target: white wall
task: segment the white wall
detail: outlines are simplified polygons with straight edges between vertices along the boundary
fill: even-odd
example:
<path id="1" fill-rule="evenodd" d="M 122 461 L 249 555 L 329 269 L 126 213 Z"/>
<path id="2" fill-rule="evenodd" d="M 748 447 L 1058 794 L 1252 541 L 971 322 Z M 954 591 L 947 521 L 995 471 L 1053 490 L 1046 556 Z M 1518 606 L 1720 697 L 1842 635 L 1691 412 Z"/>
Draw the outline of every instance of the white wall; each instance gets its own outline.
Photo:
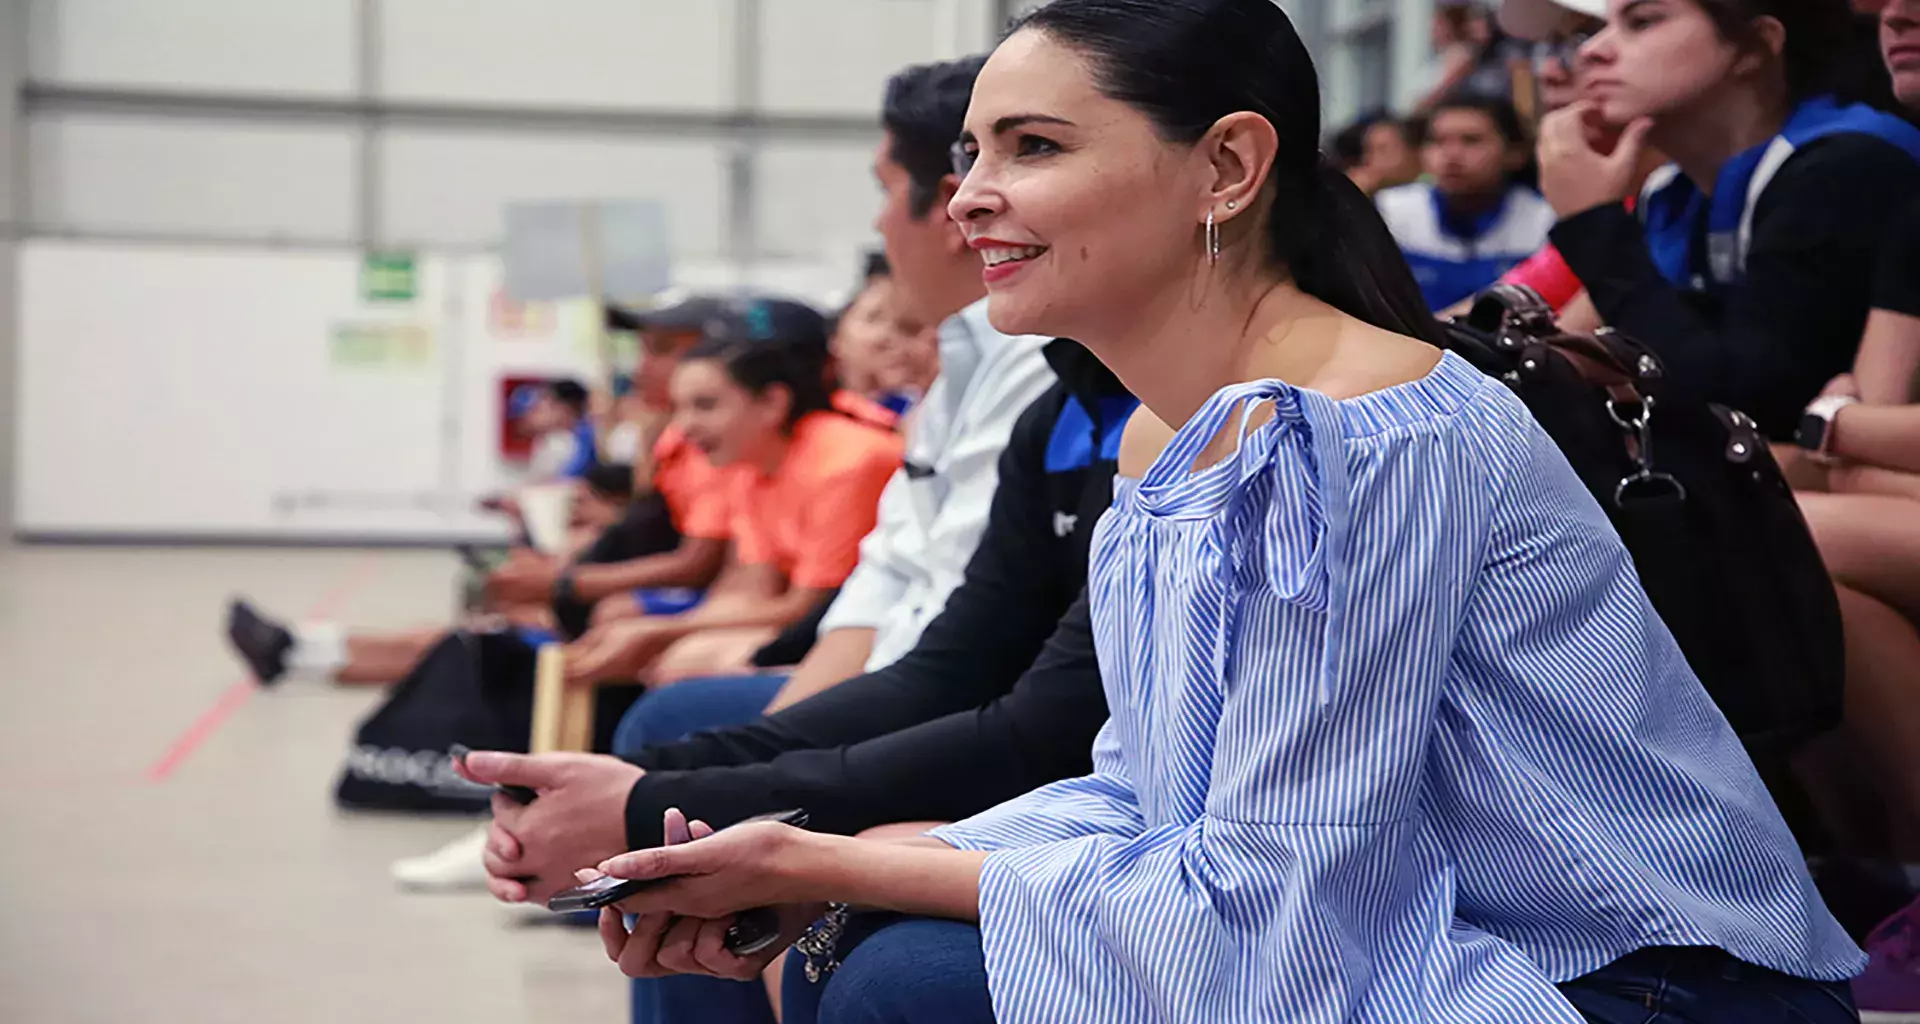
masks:
<path id="1" fill-rule="evenodd" d="M 760 41 L 762 96 L 765 109 L 794 112 L 836 111 L 860 114 L 877 111 L 881 84 L 900 67 L 955 56 L 962 50 L 944 39 L 940 5 L 934 0 L 763 0 Z"/>
<path id="2" fill-rule="evenodd" d="M 474 533 L 476 522 L 464 509 L 426 507 L 444 491 L 442 427 L 448 413 L 442 380 L 452 336 L 448 328 L 452 269 L 444 260 L 424 263 L 419 300 L 386 310 L 358 303 L 358 260 L 349 255 L 28 242 L 20 255 L 19 530 L 74 535 L 323 535 L 343 531 L 389 536 Z M 329 334 L 338 324 L 409 324 L 433 336 L 436 346 L 428 361 L 370 368 L 336 366 L 330 359 Z M 333 495 L 346 512 L 302 507 L 313 494 Z M 389 502 L 401 508 L 362 512 L 354 509 Z"/>
<path id="3" fill-rule="evenodd" d="M 499 242 L 502 203 L 523 199 L 656 198 L 667 203 L 676 253 L 690 260 L 838 260 L 830 247 L 869 242 L 874 193 L 865 168 L 885 79 L 904 65 L 980 51 L 990 41 L 992 0 L 376 0 L 362 26 L 358 0 L 11 0 L 28 6 L 29 73 L 43 98 L 30 117 L 30 216 L 38 231 L 83 236 L 274 241 L 310 244 L 489 246 Z M 263 98 L 308 103 L 312 109 L 207 109 L 206 104 Z M 361 98 L 405 108 L 411 116 L 367 120 L 350 106 Z M 746 134 L 719 119 L 740 113 L 770 116 L 768 128 Z M 753 172 L 738 188 L 729 177 L 732 154 L 745 145 Z M 829 132 L 781 119 L 829 119 L 842 126 Z"/>
<path id="4" fill-rule="evenodd" d="M 885 79 L 904 65 L 981 51 L 991 39 L 993 0 L 276 0 L 0 0 L 0 140 L 25 144 L 19 159 L 0 147 L 0 222 L 17 183 L 29 236 L 18 269 L 0 233 L 0 482 L 18 455 L 17 526 L 38 533 L 422 538 L 492 532 L 464 503 L 504 478 L 491 444 L 497 376 L 512 369 L 567 369 L 569 345 L 496 338 L 485 323 L 505 205 L 516 201 L 656 199 L 666 207 L 676 282 L 695 288 L 759 288 L 823 301 L 852 281 L 879 197 L 869 171 Z M 360 249 L 418 249 L 425 291 L 408 312 L 441 340 L 435 364 L 368 373 L 330 365 L 326 338 L 339 321 L 396 314 L 360 306 L 355 287 Z M 416 496 L 414 508 L 294 508 L 297 494 Z M 18 72 L 32 80 L 20 133 L 8 132 Z M 21 367 L 10 376 L 16 328 Z"/>
<path id="5" fill-rule="evenodd" d="M 736 103 L 730 84 L 735 73 L 730 48 L 735 0 L 541 0 L 388 0 L 379 5 L 380 93 L 393 98 L 511 104 L 720 110 Z"/>
<path id="6" fill-rule="evenodd" d="M 330 124 L 250 124 L 177 118 L 158 119 L 120 114 L 60 115 L 33 118 L 28 129 L 29 183 L 35 223 L 65 231 L 270 239 L 280 237 L 347 244 L 353 238 L 357 189 L 353 175 L 355 142 L 350 129 Z"/>
<path id="7" fill-rule="evenodd" d="M 354 0 L 296 0 L 284 3 L 235 0 L 30 0 L 29 74 L 37 81 L 104 86 L 141 87 L 202 91 L 226 90 L 297 95 L 347 95 L 354 89 L 353 27 Z"/>

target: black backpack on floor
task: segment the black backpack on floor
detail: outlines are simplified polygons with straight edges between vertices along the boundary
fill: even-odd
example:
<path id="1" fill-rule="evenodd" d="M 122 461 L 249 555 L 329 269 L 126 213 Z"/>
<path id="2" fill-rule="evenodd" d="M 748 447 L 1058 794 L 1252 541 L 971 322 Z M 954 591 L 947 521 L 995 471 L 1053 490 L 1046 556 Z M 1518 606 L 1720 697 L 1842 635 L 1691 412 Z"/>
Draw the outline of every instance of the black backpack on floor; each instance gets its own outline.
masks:
<path id="1" fill-rule="evenodd" d="M 1546 305 L 1529 289 L 1500 285 L 1480 298 L 1465 322 L 1445 325 L 1451 349 L 1519 394 L 1600 503 L 1630 552 L 1643 586 L 1695 671 L 1772 785 L 1784 780 L 1785 758 L 1804 741 L 1839 725 L 1842 707 L 1845 650 L 1835 591 L 1795 500 L 1754 422 L 1742 413 L 1688 396 L 1666 379 L 1660 359 L 1642 345 L 1610 330 L 1586 336 L 1561 333 Z"/>
<path id="2" fill-rule="evenodd" d="M 431 812 L 477 812 L 487 808 L 493 790 L 463 780 L 452 771 L 449 749 L 457 743 L 478 750 L 527 751 L 531 729 L 536 650 L 512 632 L 473 632 L 456 629 L 429 651 L 359 726 L 335 787 L 336 802 L 344 808 Z M 595 750 L 607 750 L 614 727 L 640 691 L 639 686 L 606 686 L 596 691 Z"/>

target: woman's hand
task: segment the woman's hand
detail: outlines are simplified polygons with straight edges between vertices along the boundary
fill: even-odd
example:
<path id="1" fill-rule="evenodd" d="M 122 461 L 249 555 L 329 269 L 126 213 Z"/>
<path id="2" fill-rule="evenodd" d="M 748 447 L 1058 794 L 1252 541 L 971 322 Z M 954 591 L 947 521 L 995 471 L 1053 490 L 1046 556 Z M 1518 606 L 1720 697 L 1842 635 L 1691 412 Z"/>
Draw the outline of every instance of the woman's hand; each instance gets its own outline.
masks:
<path id="1" fill-rule="evenodd" d="M 834 899 L 904 913 L 969 921 L 978 920 L 980 876 L 988 854 L 982 851 L 957 850 L 933 836 L 891 841 L 861 840 L 813 833 L 785 825 L 763 822 L 740 824 L 694 842 L 622 854 L 599 865 L 600 873 L 623 879 L 664 881 L 621 902 L 619 908 L 634 915 L 667 914 L 719 920 L 748 909 L 814 904 Z"/>
<path id="2" fill-rule="evenodd" d="M 642 880 L 672 878 L 669 882 L 636 895 L 618 905 L 629 914 L 665 913 L 717 920 L 753 908 L 817 901 L 806 875 L 814 849 L 829 838 L 777 823 L 740 824 L 689 843 L 629 852 L 599 864 L 599 872 L 618 878 Z"/>
<path id="3" fill-rule="evenodd" d="M 626 928 L 623 910 L 638 911 L 638 896 L 619 907 L 604 908 L 598 925 L 605 950 L 628 977 L 659 977 L 674 974 L 698 974 L 744 981 L 758 977 L 777 958 L 824 912 L 824 904 L 791 904 L 774 908 L 779 918 L 779 940 L 753 955 L 740 958 L 726 949 L 725 939 L 736 918 L 731 913 L 712 917 L 679 916 L 663 911 L 639 912 L 633 929 Z M 667 810 L 664 831 L 669 848 L 688 840 L 707 840 L 716 833 L 704 822 L 687 823 L 678 808 Z M 604 876 L 598 869 L 584 869 L 576 874 L 583 884 Z M 607 861 L 607 867 L 626 857 Z"/>
<path id="4" fill-rule="evenodd" d="M 636 978 L 673 974 L 695 974 L 740 981 L 751 981 L 761 976 L 826 910 L 826 904 L 788 904 L 774 909 L 779 918 L 779 938 L 764 949 L 747 957 L 739 957 L 726 949 L 725 939 L 736 918 L 710 919 L 682 917 L 675 920 L 655 943 L 653 961 L 640 969 L 645 973 L 635 974 L 627 970 L 627 960 L 621 959 L 623 971 Z"/>
<path id="5" fill-rule="evenodd" d="M 1597 107 L 1589 101 L 1581 101 L 1546 116 L 1541 122 L 1538 146 L 1541 192 L 1562 219 L 1596 207 L 1624 200 L 1630 194 L 1651 121 L 1643 116 L 1617 132 L 1599 120 Z"/>

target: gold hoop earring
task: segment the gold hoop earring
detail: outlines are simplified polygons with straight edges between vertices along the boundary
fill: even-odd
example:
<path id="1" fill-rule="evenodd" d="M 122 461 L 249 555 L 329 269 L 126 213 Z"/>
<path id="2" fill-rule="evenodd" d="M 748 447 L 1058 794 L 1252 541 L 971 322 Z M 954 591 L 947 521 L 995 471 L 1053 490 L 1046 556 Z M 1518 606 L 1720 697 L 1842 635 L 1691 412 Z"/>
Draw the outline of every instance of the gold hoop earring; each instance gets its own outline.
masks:
<path id="1" fill-rule="evenodd" d="M 1220 253 L 1220 236 L 1213 211 L 1210 207 L 1205 224 L 1205 234 L 1206 244 L 1210 266 L 1217 265 Z"/>

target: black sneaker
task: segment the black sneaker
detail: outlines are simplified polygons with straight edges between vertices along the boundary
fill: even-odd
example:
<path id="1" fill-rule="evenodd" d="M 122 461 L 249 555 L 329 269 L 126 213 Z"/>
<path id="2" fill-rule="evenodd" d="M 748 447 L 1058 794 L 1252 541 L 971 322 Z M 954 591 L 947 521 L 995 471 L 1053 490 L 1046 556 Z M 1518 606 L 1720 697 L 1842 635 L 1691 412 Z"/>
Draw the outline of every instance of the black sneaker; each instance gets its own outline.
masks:
<path id="1" fill-rule="evenodd" d="M 294 636 L 286 627 L 260 614 L 247 601 L 236 599 L 230 603 L 227 630 L 228 638 L 262 685 L 273 685 L 286 673 L 286 660 L 295 643 Z"/>

